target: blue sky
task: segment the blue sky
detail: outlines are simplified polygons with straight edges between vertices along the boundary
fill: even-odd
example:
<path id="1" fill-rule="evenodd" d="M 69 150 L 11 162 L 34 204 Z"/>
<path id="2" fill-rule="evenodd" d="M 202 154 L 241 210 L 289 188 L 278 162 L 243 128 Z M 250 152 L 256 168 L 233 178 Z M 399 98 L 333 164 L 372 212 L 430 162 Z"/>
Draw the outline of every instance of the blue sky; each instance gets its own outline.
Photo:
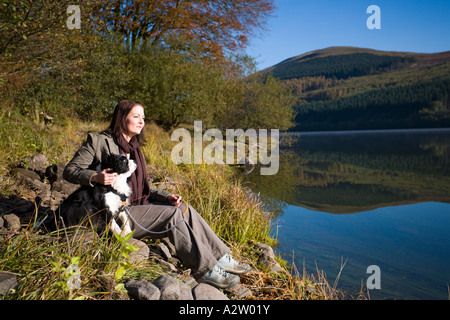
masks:
<path id="1" fill-rule="evenodd" d="M 256 37 L 250 38 L 250 42 L 246 52 L 257 60 L 259 70 L 280 62 L 285 59 L 313 50 L 334 46 L 352 46 L 390 51 L 403 51 L 429 53 L 450 51 L 450 0 L 431 0 L 427 1 L 405 0 L 308 0 L 274 0 L 278 7 L 267 22 L 265 31 L 260 32 Z M 381 29 L 369 30 L 366 25 L 366 20 L 372 15 L 365 12 L 370 5 L 377 5 L 381 12 Z"/>

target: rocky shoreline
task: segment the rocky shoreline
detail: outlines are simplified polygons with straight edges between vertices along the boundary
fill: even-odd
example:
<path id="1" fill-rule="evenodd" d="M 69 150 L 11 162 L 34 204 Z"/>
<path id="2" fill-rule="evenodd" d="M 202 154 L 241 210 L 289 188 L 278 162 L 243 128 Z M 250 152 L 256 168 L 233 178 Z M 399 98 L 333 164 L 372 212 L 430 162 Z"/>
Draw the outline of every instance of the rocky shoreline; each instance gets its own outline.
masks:
<path id="1" fill-rule="evenodd" d="M 5 241 L 19 235 L 32 224 L 36 230 L 40 228 L 39 219 L 36 219 L 36 212 L 54 212 L 65 198 L 79 187 L 64 180 L 61 176 L 66 163 L 60 163 L 47 166 L 47 158 L 40 153 L 23 159 L 20 166 L 11 170 L 11 176 L 28 191 L 29 195 L 23 198 L 14 195 L 8 198 L 0 195 L 0 241 Z M 129 278 L 125 279 L 124 287 L 128 293 L 122 299 L 153 300 L 219 300 L 238 299 L 250 299 L 254 293 L 243 284 L 239 284 L 227 290 L 219 290 L 207 284 L 199 283 L 184 270 L 180 266 L 180 262 L 176 255 L 175 249 L 167 238 L 153 243 L 148 243 L 132 238 L 127 241 L 139 249 L 129 254 L 132 261 L 138 260 L 159 265 L 166 273 L 153 280 Z M 272 248 L 264 244 L 257 244 L 253 249 L 259 254 L 258 263 L 271 272 L 278 273 L 286 272 L 276 261 Z M 20 286 L 20 279 L 13 273 L 3 270 L 0 274 L 0 297 L 4 297 Z M 85 231 L 73 236 L 79 237 L 78 241 L 85 243 L 92 241 L 98 235 L 91 231 Z M 117 285 L 110 277 L 102 277 L 106 287 L 113 288 Z"/>

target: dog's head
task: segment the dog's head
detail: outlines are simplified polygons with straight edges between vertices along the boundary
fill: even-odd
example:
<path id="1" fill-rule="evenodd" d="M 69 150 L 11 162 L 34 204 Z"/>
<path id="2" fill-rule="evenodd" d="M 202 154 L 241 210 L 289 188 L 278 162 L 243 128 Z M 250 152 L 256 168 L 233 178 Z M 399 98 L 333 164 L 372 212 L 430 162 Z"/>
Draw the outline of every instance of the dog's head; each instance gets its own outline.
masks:
<path id="1" fill-rule="evenodd" d="M 113 170 L 110 172 L 115 172 L 119 174 L 125 173 L 130 170 L 129 166 L 129 162 L 128 158 L 124 155 L 108 155 L 102 164 L 102 170 L 109 168 Z"/>

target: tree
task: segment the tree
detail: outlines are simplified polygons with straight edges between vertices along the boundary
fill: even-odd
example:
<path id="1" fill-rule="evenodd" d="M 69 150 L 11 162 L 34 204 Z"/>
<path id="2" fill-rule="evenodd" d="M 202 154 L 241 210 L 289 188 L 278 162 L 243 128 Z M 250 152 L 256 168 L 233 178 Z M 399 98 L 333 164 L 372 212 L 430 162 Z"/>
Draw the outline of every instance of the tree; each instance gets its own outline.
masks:
<path id="1" fill-rule="evenodd" d="M 295 99 L 290 90 L 282 84 L 280 80 L 270 74 L 264 77 L 257 75 L 251 76 L 242 83 L 240 95 L 240 99 L 237 104 L 228 110 L 227 115 L 224 122 L 228 128 L 243 128 L 244 130 L 250 128 L 258 129 L 267 128 L 265 129 L 277 128 L 281 130 L 286 130 L 294 125 L 295 113 L 293 107 L 295 103 Z"/>
<path id="2" fill-rule="evenodd" d="M 62 18 L 62 14 L 66 9 L 70 1 L 65 0 L 57 1 L 52 0 L 48 1 L 40 0 L 42 1 L 23 0 L 19 1 L 9 0 L 4 0 L 0 6 L 0 55 L 4 54 L 8 48 L 18 48 L 31 37 L 36 37 L 48 35 L 50 33 L 55 33 L 55 27 L 61 24 Z"/>
<path id="3" fill-rule="evenodd" d="M 271 0 L 146 0 L 108 0 L 98 7 L 96 15 L 107 24 L 109 29 L 123 34 L 126 46 L 129 52 L 137 51 L 144 42 L 148 41 L 153 44 L 161 42 L 168 35 L 182 35 L 185 39 L 198 41 L 211 57 L 222 57 L 224 50 L 234 50 L 247 44 L 247 36 L 257 29 L 261 28 L 267 16 L 275 8 Z"/>
<path id="4" fill-rule="evenodd" d="M 0 72 L 1 94 L 5 99 L 9 98 L 14 102 L 11 108 L 15 108 L 26 114 L 36 115 L 43 111 L 54 115 L 68 115 L 67 109 L 79 111 L 85 116 L 90 114 L 89 108 L 104 98 L 108 88 L 112 88 L 109 74 L 113 67 L 105 68 L 113 56 L 111 48 L 106 46 L 106 42 L 113 43 L 106 35 L 99 32 L 102 23 L 96 21 L 94 30 L 90 13 L 93 12 L 95 0 L 83 0 L 81 6 L 81 14 L 82 26 L 81 30 L 68 30 L 66 21 L 68 17 L 67 9 L 73 2 L 69 0 L 22 0 L 18 1 L 6 0 L 0 4 Z M 104 88 L 94 93 L 94 85 L 101 83 L 105 84 Z M 100 77 L 104 81 L 98 81 Z M 104 95 L 99 97 L 97 93 Z"/>
<path id="5" fill-rule="evenodd" d="M 229 75 L 227 68 L 230 63 L 225 61 L 216 61 L 212 63 L 205 62 L 201 54 L 203 50 L 197 42 L 178 39 L 169 39 L 170 47 L 161 44 L 147 45 L 142 47 L 139 53 L 131 56 L 131 71 L 133 75 L 133 80 L 130 86 L 131 90 L 130 95 L 145 105 L 147 116 L 153 119 L 167 130 L 177 126 L 181 123 L 201 120 L 207 125 L 215 123 L 220 112 L 227 108 L 229 99 L 233 94 L 234 87 L 229 84 L 237 80 Z M 190 48 L 183 50 L 174 50 L 173 47 Z"/>

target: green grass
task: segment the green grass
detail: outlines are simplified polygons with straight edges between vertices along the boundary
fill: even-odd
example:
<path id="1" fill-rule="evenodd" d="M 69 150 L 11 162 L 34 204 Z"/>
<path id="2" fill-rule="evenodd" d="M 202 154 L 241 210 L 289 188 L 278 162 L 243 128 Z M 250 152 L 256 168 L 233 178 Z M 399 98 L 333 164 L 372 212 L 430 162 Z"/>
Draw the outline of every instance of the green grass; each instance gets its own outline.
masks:
<path id="1" fill-rule="evenodd" d="M 0 245 L 0 269 L 13 273 L 18 277 L 20 284 L 17 289 L 7 295 L 7 299 L 28 300 L 105 299 L 126 297 L 123 285 L 127 272 L 135 274 L 139 271 L 140 277 L 155 278 L 163 273 L 162 269 L 157 265 L 139 261 L 131 262 L 128 253 L 134 249 L 121 238 L 117 239 L 97 236 L 93 233 L 83 229 L 64 230 L 58 235 L 37 233 L 28 228 L 12 238 L 2 241 Z M 77 276 L 80 280 L 78 286 L 71 284 Z"/>
<path id="2" fill-rule="evenodd" d="M 256 299 L 335 299 L 340 297 L 339 291 L 329 286 L 323 276 L 291 275 L 285 261 L 278 259 L 285 266 L 286 272 L 274 275 L 258 265 L 255 244 L 263 243 L 275 246 L 277 241 L 271 235 L 271 213 L 263 211 L 263 204 L 254 197 L 250 197 L 251 192 L 236 175 L 232 167 L 225 165 L 176 165 L 171 162 L 170 153 L 175 142 L 170 141 L 170 136 L 156 125 L 150 124 L 146 126 L 147 143 L 143 148 L 149 175 L 157 187 L 165 184 L 166 178 L 174 178 L 171 191 L 179 194 L 200 213 L 216 233 L 231 249 L 236 257 L 252 265 L 256 269 L 242 278 L 242 283 L 255 290 Z M 131 261 L 128 257 L 132 249 L 122 238 L 93 237 L 80 241 L 85 229 L 60 230 L 59 234 L 32 231 L 38 212 L 35 217 L 31 217 L 29 225 L 18 233 L 0 241 L 0 270 L 12 272 L 17 275 L 20 285 L 14 292 L 7 296 L 8 299 L 43 300 L 66 299 L 126 299 L 123 284 L 126 277 L 154 279 L 163 273 L 162 268 L 148 261 Z M 9 170 L 18 164 L 24 156 L 40 152 L 46 155 L 50 163 L 69 160 L 84 140 L 88 131 L 100 132 L 108 125 L 101 122 L 84 123 L 76 120 L 68 120 L 46 127 L 17 115 L 3 112 L 0 116 L 0 147 L 8 156 L 0 160 L 0 193 L 4 196 L 15 194 L 20 196 L 28 194 L 29 190 L 15 183 L 14 178 L 9 176 Z M 79 276 L 80 286 L 74 289 L 70 285 L 70 281 Z"/>

